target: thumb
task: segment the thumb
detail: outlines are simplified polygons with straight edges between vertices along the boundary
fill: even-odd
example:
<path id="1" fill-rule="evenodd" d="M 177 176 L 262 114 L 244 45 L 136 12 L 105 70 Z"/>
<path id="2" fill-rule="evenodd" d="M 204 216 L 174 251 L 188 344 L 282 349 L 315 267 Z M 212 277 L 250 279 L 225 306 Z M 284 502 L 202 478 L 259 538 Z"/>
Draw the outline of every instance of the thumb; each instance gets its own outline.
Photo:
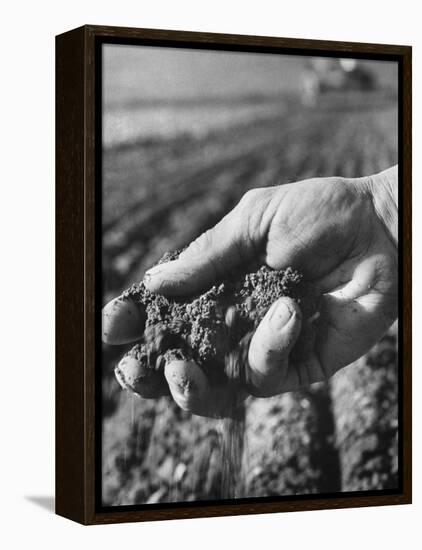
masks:
<path id="1" fill-rule="evenodd" d="M 302 324 L 302 315 L 299 305 L 292 298 L 282 297 L 275 302 L 270 308 L 259 325 L 251 341 L 248 354 L 249 366 L 247 373 L 248 387 L 251 394 L 257 397 L 269 397 L 281 393 L 284 381 L 287 375 L 289 366 L 289 354 L 299 335 Z"/>
<path id="2" fill-rule="evenodd" d="M 185 249 L 176 260 L 157 265 L 145 273 L 144 284 L 151 292 L 169 295 L 179 295 L 192 294 L 208 287 L 214 282 L 223 278 L 229 274 L 231 270 L 238 267 L 243 263 L 252 259 L 256 255 L 255 245 L 247 234 L 247 223 L 243 223 L 242 210 L 236 207 L 219 222 L 216 226 L 202 234 Z"/>

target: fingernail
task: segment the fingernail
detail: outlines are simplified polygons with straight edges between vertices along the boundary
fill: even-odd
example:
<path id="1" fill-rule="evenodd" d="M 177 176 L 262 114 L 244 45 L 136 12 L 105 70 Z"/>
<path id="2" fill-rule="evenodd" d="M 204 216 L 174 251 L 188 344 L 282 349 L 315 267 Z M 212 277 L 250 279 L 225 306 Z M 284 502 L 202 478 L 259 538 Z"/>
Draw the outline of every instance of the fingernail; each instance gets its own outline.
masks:
<path id="1" fill-rule="evenodd" d="M 273 309 L 270 315 L 269 320 L 271 326 L 274 330 L 278 331 L 282 329 L 288 322 L 294 313 L 285 303 L 281 302 L 274 304 Z"/>
<path id="2" fill-rule="evenodd" d="M 114 345 L 119 344 L 129 343 L 140 339 L 144 328 L 146 318 L 145 311 L 129 298 L 120 296 L 112 300 L 103 308 L 102 315 L 102 338 L 105 343 Z"/>
<path id="3" fill-rule="evenodd" d="M 188 361 L 174 360 L 165 365 L 164 374 L 172 395 L 178 406 L 185 410 L 189 410 L 199 399 L 203 399 L 207 392 L 208 386 L 208 381 L 203 371 L 194 361 Z"/>

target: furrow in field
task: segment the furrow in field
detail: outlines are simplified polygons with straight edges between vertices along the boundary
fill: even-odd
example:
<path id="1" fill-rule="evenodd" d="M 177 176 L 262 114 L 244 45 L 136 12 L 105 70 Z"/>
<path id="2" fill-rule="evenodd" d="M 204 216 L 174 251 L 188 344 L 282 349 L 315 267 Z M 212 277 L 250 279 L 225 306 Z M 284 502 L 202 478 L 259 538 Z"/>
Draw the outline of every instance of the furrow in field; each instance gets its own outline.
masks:
<path id="1" fill-rule="evenodd" d="M 218 162 L 212 162 L 191 173 L 184 173 L 178 176 L 172 175 L 171 181 L 160 183 L 147 199 L 140 203 L 132 206 L 128 209 L 124 218 L 120 220 L 115 231 L 106 231 L 104 237 L 104 245 L 106 252 L 112 255 L 119 249 L 124 248 L 135 234 L 139 239 L 148 240 L 148 227 L 154 225 L 154 221 L 161 218 L 163 214 L 186 204 L 207 192 L 216 192 L 214 181 L 221 174 L 236 171 L 236 165 L 242 165 L 248 162 L 250 157 L 268 156 L 267 151 L 272 150 L 277 142 L 268 130 L 262 137 L 261 143 L 255 136 L 253 146 L 242 146 L 235 156 Z M 280 147 L 281 158 L 277 160 L 283 165 L 283 154 L 282 145 Z M 249 187 L 248 183 L 252 178 L 245 179 L 245 190 Z M 260 178 L 253 178 L 254 183 L 261 185 Z M 291 138 L 291 131 L 299 131 L 297 126 L 287 134 Z M 168 191 L 164 194 L 163 186 Z M 278 125 L 274 130 L 279 131 Z"/>
<path id="2" fill-rule="evenodd" d="M 103 230 L 108 231 L 121 223 L 121 216 L 129 217 L 134 212 L 137 216 L 143 208 L 147 209 L 150 201 L 163 197 L 184 185 L 186 190 L 190 184 L 202 188 L 203 182 L 201 176 L 211 170 L 223 169 L 232 162 L 236 162 L 255 151 L 264 150 L 284 135 L 286 139 L 295 139 L 295 135 L 303 133 L 308 122 L 302 117 L 293 117 L 281 118 L 276 115 L 272 121 L 261 122 L 249 126 L 233 129 L 192 144 L 187 143 L 184 154 L 173 155 L 169 160 L 166 156 L 168 148 L 167 144 L 157 145 L 162 151 L 163 165 L 153 170 L 148 170 L 140 160 L 142 145 L 119 155 L 114 152 L 106 152 L 105 171 L 106 175 L 104 185 L 107 197 L 112 193 L 118 193 L 117 189 L 125 195 L 125 201 L 128 206 L 124 212 L 117 213 L 114 208 L 114 203 L 120 203 L 117 196 L 111 195 L 113 201 L 106 198 L 105 208 L 107 212 L 105 216 Z M 148 189 L 148 195 L 143 191 L 139 191 L 139 199 L 137 200 L 138 187 Z M 113 207 L 107 207 L 108 202 L 113 202 Z"/>
<path id="3" fill-rule="evenodd" d="M 105 274 L 108 288 L 118 287 L 119 274 L 126 273 L 138 277 L 167 250 L 184 246 L 199 234 L 214 224 L 229 210 L 233 207 L 247 189 L 276 184 L 286 165 L 289 152 L 278 140 L 271 139 L 263 145 L 241 155 L 235 160 L 215 166 L 210 170 L 206 168 L 199 174 L 184 179 L 176 197 L 172 194 L 168 200 L 169 214 L 164 217 L 162 211 L 167 202 L 163 200 L 157 208 L 149 211 L 143 219 L 140 215 L 136 225 L 129 230 L 125 230 L 125 243 L 119 239 L 120 233 L 114 234 L 114 246 L 105 240 L 105 260 L 109 255 L 115 258 L 112 268 Z M 203 183 L 200 189 L 193 191 L 192 181 L 198 179 Z M 185 186 L 190 189 L 190 193 L 183 192 Z M 317 128 L 312 135 L 321 133 Z"/>
<path id="4" fill-rule="evenodd" d="M 133 213 L 138 214 L 144 208 L 148 208 L 149 202 L 167 195 L 174 190 L 178 190 L 184 184 L 183 176 L 189 180 L 185 187 L 192 184 L 191 179 L 210 168 L 229 163 L 243 154 L 248 146 L 248 130 L 240 140 L 233 132 L 228 135 L 223 134 L 218 138 L 210 138 L 204 141 L 190 143 L 186 143 L 184 150 L 177 155 L 170 153 L 168 144 L 161 144 L 156 147 L 161 150 L 161 163 L 150 170 L 141 160 L 143 146 L 126 151 L 119 156 L 111 151 L 104 154 L 109 157 L 106 163 L 110 168 L 106 172 L 111 172 L 105 182 L 105 188 L 111 188 L 116 195 L 109 197 L 113 205 L 118 201 L 118 193 L 124 193 L 126 205 L 130 205 L 125 211 L 113 209 L 106 217 L 103 228 L 106 232 L 120 223 L 122 214 L 127 218 Z M 204 182 L 198 177 L 193 183 L 196 188 L 202 188 Z M 118 173 L 113 174 L 112 165 L 119 165 Z M 252 142 L 256 145 L 255 136 Z"/>
<path id="5" fill-rule="evenodd" d="M 117 255 L 105 274 L 105 285 L 109 292 L 120 291 L 119 284 L 126 276 L 130 279 L 136 280 L 142 277 L 145 270 L 158 260 L 167 251 L 184 247 L 201 233 L 218 222 L 221 217 L 236 203 L 240 195 L 238 189 L 251 174 L 260 172 L 260 165 L 254 157 L 250 156 L 245 162 L 232 168 L 229 172 L 224 172 L 214 179 L 214 190 L 193 200 L 182 204 L 177 208 L 172 208 L 168 216 L 160 218 L 158 223 L 151 225 L 151 236 L 146 242 L 135 237 L 130 244 Z"/>
<path id="6" fill-rule="evenodd" d="M 393 489 L 398 487 L 397 439 L 398 435 L 397 366 L 396 336 L 394 331 L 386 335 L 376 347 L 366 356 L 336 374 L 331 381 L 331 388 L 336 426 L 336 442 L 340 459 L 343 491 L 354 491 L 378 489 Z"/>
<path id="7" fill-rule="evenodd" d="M 118 417 L 120 421 L 118 437 L 107 435 L 112 423 L 109 419 L 105 424 L 105 439 L 108 443 L 104 450 L 103 468 L 107 481 L 104 493 L 105 504 L 124 505 L 147 503 L 217 499 L 221 498 L 222 463 L 220 421 L 191 416 L 177 407 L 175 403 L 166 398 L 155 401 L 142 400 L 125 392 L 121 395 Z"/>
<path id="8" fill-rule="evenodd" d="M 337 487 L 337 479 L 326 479 L 337 475 L 335 471 L 327 472 L 323 463 L 318 459 L 320 442 L 319 437 L 321 430 L 318 421 L 317 401 L 311 395 L 304 392 L 293 392 L 266 399 L 252 399 L 247 408 L 246 433 L 244 462 L 245 496 L 256 497 L 279 495 L 295 495 L 320 493 L 328 487 Z"/>

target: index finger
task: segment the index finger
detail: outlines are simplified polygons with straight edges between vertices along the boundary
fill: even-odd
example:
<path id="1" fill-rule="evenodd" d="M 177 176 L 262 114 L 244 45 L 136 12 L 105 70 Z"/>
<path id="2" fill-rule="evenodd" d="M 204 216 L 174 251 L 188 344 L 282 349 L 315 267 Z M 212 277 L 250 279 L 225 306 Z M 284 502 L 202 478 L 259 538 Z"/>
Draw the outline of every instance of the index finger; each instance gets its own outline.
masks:
<path id="1" fill-rule="evenodd" d="M 230 272 L 246 262 L 250 261 L 256 257 L 256 251 L 261 238 L 260 232 L 256 231 L 252 236 L 248 234 L 250 207 L 249 200 L 242 199 L 239 204 L 220 221 L 216 226 L 202 234 L 185 249 L 176 260 L 160 264 L 147 271 L 143 282 L 149 291 L 170 296 L 187 295 L 204 290 L 217 281 L 226 278 Z"/>

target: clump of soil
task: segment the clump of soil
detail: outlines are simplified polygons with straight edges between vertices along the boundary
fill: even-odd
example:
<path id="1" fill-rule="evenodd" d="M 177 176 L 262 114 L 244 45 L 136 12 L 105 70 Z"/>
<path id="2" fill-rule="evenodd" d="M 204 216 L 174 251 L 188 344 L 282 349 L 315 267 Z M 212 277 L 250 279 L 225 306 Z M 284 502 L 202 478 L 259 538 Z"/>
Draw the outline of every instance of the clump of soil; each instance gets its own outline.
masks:
<path id="1" fill-rule="evenodd" d="M 129 351 L 126 357 L 133 357 L 143 365 L 142 380 L 148 372 L 155 378 L 155 385 L 159 384 L 158 376 L 164 378 L 163 370 L 166 362 L 175 359 L 194 360 L 205 372 L 211 383 L 220 384 L 230 383 L 247 388 L 251 394 L 254 390 L 248 387 L 245 365 L 251 336 L 273 302 L 283 296 L 291 297 L 300 304 L 304 320 L 301 335 L 292 352 L 293 358 L 306 355 L 313 343 L 312 323 L 305 323 L 315 312 L 316 304 L 311 288 L 303 282 L 301 275 L 290 267 L 284 270 L 273 270 L 265 265 L 254 272 L 228 278 L 198 296 L 172 298 L 150 293 L 142 282 L 131 287 L 122 295 L 122 299 L 130 299 L 146 313 L 145 331 L 137 345 Z M 176 259 L 180 251 L 165 254 L 158 263 Z"/>

